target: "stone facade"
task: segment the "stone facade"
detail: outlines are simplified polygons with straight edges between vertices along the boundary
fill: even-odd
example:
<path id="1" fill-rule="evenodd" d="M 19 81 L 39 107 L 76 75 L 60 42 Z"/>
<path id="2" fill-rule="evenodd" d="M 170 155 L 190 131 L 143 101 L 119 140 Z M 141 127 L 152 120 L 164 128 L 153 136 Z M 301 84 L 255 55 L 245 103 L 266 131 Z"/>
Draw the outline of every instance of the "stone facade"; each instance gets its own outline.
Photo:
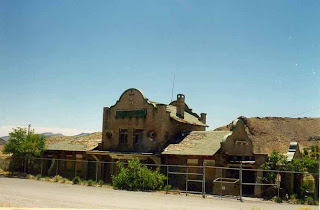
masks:
<path id="1" fill-rule="evenodd" d="M 136 89 L 127 89 L 121 96 L 114 106 L 104 108 L 103 117 L 102 146 L 98 149 L 105 151 L 129 152 L 150 153 L 154 153 L 161 152 L 166 144 L 168 144 L 170 140 L 184 132 L 197 131 L 204 131 L 206 128 L 205 121 L 205 115 L 202 113 L 202 118 L 191 112 L 185 103 L 183 94 L 178 94 L 177 101 L 170 105 L 163 104 L 150 101 L 144 96 L 142 92 Z M 171 112 L 176 112 L 174 119 Z"/>

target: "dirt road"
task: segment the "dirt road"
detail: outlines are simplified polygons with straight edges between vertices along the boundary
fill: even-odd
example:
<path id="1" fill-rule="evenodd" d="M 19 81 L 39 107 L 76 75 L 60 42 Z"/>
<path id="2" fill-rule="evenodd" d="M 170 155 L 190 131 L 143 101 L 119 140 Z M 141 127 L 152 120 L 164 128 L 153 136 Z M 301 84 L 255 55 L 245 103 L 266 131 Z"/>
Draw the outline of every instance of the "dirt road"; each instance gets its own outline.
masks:
<path id="1" fill-rule="evenodd" d="M 96 187 L 91 187 L 65 184 L 53 183 L 24 179 L 0 177 L 0 206 L 23 207 L 59 208 L 92 208 L 115 209 L 181 209 L 185 210 L 194 209 L 255 209 L 288 209 L 292 210 L 299 209 L 304 206 L 285 204 L 277 204 L 269 202 L 257 202 L 247 201 L 241 202 L 231 199 L 223 199 L 208 197 L 205 199 L 196 196 L 174 195 L 158 193 L 138 192 L 122 191 Z M 318 206 L 308 206 L 312 209 L 318 209 Z"/>

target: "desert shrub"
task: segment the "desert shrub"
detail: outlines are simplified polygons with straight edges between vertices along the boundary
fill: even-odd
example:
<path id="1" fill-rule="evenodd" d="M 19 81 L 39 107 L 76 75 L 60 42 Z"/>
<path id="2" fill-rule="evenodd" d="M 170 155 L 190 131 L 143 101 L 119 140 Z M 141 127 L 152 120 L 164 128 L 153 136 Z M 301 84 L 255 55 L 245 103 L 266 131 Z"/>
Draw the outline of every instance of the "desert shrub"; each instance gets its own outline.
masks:
<path id="1" fill-rule="evenodd" d="M 277 203 L 282 203 L 282 198 L 278 197 L 279 196 L 275 196 L 272 198 L 272 202 L 273 201 Z"/>
<path id="2" fill-rule="evenodd" d="M 165 185 L 163 189 L 167 192 L 170 191 L 171 187 L 171 185 Z"/>
<path id="3" fill-rule="evenodd" d="M 70 181 L 66 178 L 62 178 L 60 181 L 60 183 L 67 183 L 65 182 Z"/>
<path id="4" fill-rule="evenodd" d="M 104 181 L 102 180 L 98 180 L 97 184 L 101 186 L 104 185 Z"/>
<path id="5" fill-rule="evenodd" d="M 27 179 L 33 179 L 35 177 L 33 175 L 29 174 L 27 174 Z"/>
<path id="6" fill-rule="evenodd" d="M 91 179 L 87 181 L 87 185 L 89 186 L 93 186 L 94 183 Z"/>
<path id="7" fill-rule="evenodd" d="M 50 177 L 44 177 L 45 182 L 46 181 L 50 181 Z"/>
<path id="8" fill-rule="evenodd" d="M 314 203 L 314 199 L 313 198 L 309 196 L 309 198 L 308 196 L 305 200 L 306 204 L 311 205 L 315 204 Z"/>
<path id="9" fill-rule="evenodd" d="M 292 194 L 290 197 L 290 199 L 297 199 L 298 196 L 296 194 Z"/>
<path id="10" fill-rule="evenodd" d="M 40 180 L 41 179 L 41 175 L 39 174 L 37 174 L 36 177 L 37 180 Z"/>
<path id="11" fill-rule="evenodd" d="M 290 197 L 290 198 L 289 202 L 293 204 L 299 204 L 302 202 L 297 198 L 299 197 L 295 194 L 292 194 Z"/>
<path id="12" fill-rule="evenodd" d="M 73 178 L 72 183 L 75 184 L 81 184 L 81 178 L 77 176 Z"/>
<path id="13" fill-rule="evenodd" d="M 138 190 L 157 190 L 161 189 L 164 184 L 164 180 L 168 179 L 165 176 L 159 172 L 159 168 L 158 168 L 154 171 L 153 171 L 149 169 L 145 166 L 140 164 L 140 163 L 139 159 L 135 159 L 128 161 L 128 167 L 124 167 L 121 163 L 122 162 L 117 162 L 119 169 L 120 169 L 118 174 L 113 176 L 112 175 L 113 185 L 115 189 Z"/>
<path id="14" fill-rule="evenodd" d="M 59 182 L 60 179 L 61 181 L 62 177 L 59 175 L 55 175 L 57 176 L 54 176 L 52 180 L 55 182 Z"/>

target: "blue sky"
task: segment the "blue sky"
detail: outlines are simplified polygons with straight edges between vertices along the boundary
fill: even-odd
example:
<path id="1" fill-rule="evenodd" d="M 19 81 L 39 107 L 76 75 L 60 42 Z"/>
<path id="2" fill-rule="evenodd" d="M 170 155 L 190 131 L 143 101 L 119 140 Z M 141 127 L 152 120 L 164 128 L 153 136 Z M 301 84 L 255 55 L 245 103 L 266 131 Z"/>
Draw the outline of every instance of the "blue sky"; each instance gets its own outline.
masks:
<path id="1" fill-rule="evenodd" d="M 30 123 L 41 130 L 61 131 L 68 134 L 84 131 L 100 131 L 102 124 L 102 108 L 114 104 L 124 90 L 133 87 L 141 89 L 150 100 L 166 103 L 170 103 L 173 75 L 175 75 L 175 85 L 174 94 L 181 93 L 186 94 L 186 101 L 197 113 L 206 112 L 209 130 L 224 125 L 242 115 L 249 117 L 278 116 L 286 117 L 305 112 L 296 117 L 320 117 L 320 1 L 211 1 L 172 0 L 102 1 L 31 1 L 1 0 L 0 8 L 0 135 L 6 135 L 12 126 L 24 126 Z"/>

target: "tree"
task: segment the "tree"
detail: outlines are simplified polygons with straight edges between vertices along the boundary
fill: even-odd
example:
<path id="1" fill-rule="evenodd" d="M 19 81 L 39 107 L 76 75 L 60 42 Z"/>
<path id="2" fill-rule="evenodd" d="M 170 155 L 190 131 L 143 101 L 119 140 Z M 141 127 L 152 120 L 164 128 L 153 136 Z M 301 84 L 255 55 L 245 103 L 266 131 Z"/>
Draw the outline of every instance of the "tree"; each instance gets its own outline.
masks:
<path id="1" fill-rule="evenodd" d="M 318 197 L 319 191 L 318 192 L 319 186 L 319 164 L 320 150 L 318 145 L 315 146 L 311 145 L 313 146 L 306 148 L 305 147 L 303 151 L 303 155 L 302 159 L 297 159 L 293 161 L 293 165 L 296 171 L 305 171 L 311 174 L 312 174 L 313 177 L 315 181 L 315 190 L 314 197 L 315 201 Z"/>
<path id="2" fill-rule="evenodd" d="M 33 157 L 41 157 L 43 153 L 45 150 L 45 137 L 44 135 L 36 134 L 35 135 L 34 130 L 30 130 L 27 134 L 27 130 L 25 128 L 17 127 L 18 128 L 13 128 L 13 131 L 8 135 L 10 136 L 8 141 L 5 145 L 3 149 L 3 153 L 6 154 L 12 154 L 14 158 L 15 157 L 24 157 L 28 158 Z"/>
<path id="3" fill-rule="evenodd" d="M 315 191 L 314 195 L 316 200 L 318 195 L 319 179 L 319 158 L 320 154 L 318 146 L 312 146 L 308 148 L 304 148 L 303 153 L 301 159 L 294 159 L 290 161 L 287 160 L 286 156 L 274 150 L 271 154 L 269 160 L 262 165 L 263 169 L 268 170 L 292 171 L 301 172 L 306 172 L 311 173 L 315 181 Z M 276 176 L 276 172 L 269 171 L 264 173 L 264 176 L 260 179 L 265 183 L 275 183 Z M 301 188 L 299 194 L 301 195 L 305 194 Z"/>
<path id="4" fill-rule="evenodd" d="M 282 154 L 275 150 L 271 153 L 269 160 L 265 162 L 262 166 L 263 169 L 266 170 L 277 170 L 282 171 L 291 170 L 292 168 L 292 164 L 289 163 L 285 155 Z M 275 183 L 275 180 L 277 173 L 272 171 L 269 171 L 263 174 L 265 175 L 261 178 L 262 182 L 267 183 Z"/>

